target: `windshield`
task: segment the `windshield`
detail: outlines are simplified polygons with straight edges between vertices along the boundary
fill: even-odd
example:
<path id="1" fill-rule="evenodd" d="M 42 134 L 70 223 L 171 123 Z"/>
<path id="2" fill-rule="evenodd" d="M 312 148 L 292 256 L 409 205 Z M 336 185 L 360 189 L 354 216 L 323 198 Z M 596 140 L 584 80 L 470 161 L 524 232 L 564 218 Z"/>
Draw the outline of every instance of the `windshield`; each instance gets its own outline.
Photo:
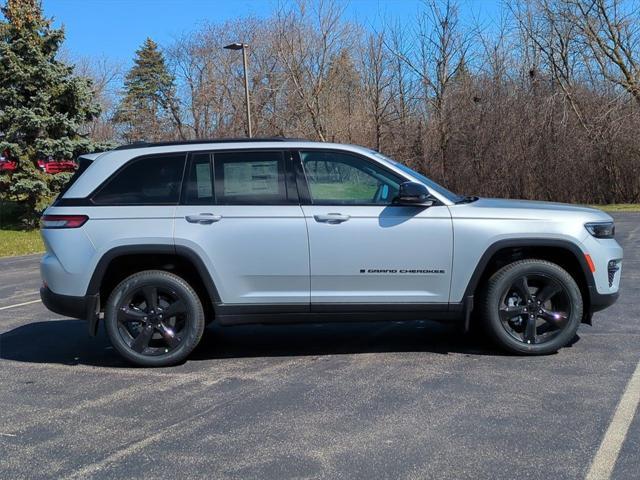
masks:
<path id="1" fill-rule="evenodd" d="M 388 157 L 376 151 L 370 150 L 373 155 L 389 162 L 401 170 L 416 178 L 430 189 L 436 192 L 454 203 L 460 202 L 463 198 L 447 189 L 425 176 L 415 171 L 407 166 Z"/>

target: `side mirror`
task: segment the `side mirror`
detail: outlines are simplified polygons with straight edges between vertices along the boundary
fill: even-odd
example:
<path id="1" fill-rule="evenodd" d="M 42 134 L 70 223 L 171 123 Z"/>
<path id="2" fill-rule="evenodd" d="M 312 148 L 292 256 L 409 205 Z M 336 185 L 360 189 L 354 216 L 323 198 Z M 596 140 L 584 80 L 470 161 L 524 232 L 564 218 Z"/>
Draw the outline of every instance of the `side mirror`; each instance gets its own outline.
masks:
<path id="1" fill-rule="evenodd" d="M 398 195 L 394 200 L 394 204 L 401 205 L 422 206 L 426 207 L 434 205 L 434 198 L 429 193 L 426 187 L 422 184 L 415 182 L 405 182 L 400 185 Z"/>

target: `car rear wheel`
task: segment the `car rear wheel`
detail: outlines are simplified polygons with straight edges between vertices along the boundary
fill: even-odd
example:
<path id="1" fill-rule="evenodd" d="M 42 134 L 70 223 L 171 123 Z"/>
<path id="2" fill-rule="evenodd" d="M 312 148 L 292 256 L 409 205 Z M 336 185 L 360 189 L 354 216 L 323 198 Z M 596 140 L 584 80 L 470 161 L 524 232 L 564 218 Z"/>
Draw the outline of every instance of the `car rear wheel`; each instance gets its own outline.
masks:
<path id="1" fill-rule="evenodd" d="M 137 365 L 158 367 L 172 365 L 183 361 L 197 345 L 202 336 L 204 328 L 204 317 L 203 308 L 198 296 L 191 286 L 182 278 L 169 272 L 152 270 L 137 273 L 128 277 L 114 289 L 107 302 L 105 309 L 105 324 L 108 336 L 113 346 L 124 358 Z"/>
<path id="2" fill-rule="evenodd" d="M 499 346 L 508 351 L 521 354 L 536 355 L 552 353 L 565 346 L 573 339 L 581 321 L 583 312 L 583 302 L 580 290 L 572 276 L 558 265 L 544 260 L 529 259 L 513 262 L 499 270 L 489 279 L 484 301 L 485 326 L 489 334 Z"/>

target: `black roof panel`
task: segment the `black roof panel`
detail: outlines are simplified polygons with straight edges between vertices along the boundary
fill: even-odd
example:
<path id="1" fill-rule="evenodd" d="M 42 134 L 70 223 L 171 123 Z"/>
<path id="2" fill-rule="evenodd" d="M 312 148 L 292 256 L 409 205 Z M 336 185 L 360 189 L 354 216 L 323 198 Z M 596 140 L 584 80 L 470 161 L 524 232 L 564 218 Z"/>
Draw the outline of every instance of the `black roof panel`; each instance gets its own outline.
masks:
<path id="1" fill-rule="evenodd" d="M 207 139 L 203 139 L 182 141 L 151 142 L 141 141 L 116 147 L 114 150 L 122 150 L 140 148 L 145 148 L 163 146 L 188 145 L 197 144 L 209 144 L 232 143 L 270 142 L 301 141 L 308 141 L 304 139 L 280 137 L 262 138 L 249 138 L 243 137 L 241 138 Z"/>

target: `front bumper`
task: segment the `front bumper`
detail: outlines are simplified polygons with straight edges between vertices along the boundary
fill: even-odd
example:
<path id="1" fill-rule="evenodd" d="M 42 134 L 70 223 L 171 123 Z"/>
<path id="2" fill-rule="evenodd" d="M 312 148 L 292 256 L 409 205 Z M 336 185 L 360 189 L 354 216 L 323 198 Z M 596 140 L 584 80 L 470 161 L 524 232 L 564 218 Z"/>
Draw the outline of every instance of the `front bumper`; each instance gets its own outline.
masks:
<path id="1" fill-rule="evenodd" d="M 594 286 L 589 286 L 591 312 L 596 312 L 604 309 L 614 304 L 618 300 L 619 296 L 619 290 L 614 293 L 604 294 L 599 294 Z"/>
<path id="2" fill-rule="evenodd" d="M 71 296 L 58 294 L 53 292 L 46 286 L 40 287 L 40 294 L 42 302 L 47 308 L 55 313 L 69 317 L 87 320 L 89 321 L 89 331 L 92 336 L 95 336 L 97 330 L 99 309 L 100 309 L 100 294 L 80 296 Z"/>

